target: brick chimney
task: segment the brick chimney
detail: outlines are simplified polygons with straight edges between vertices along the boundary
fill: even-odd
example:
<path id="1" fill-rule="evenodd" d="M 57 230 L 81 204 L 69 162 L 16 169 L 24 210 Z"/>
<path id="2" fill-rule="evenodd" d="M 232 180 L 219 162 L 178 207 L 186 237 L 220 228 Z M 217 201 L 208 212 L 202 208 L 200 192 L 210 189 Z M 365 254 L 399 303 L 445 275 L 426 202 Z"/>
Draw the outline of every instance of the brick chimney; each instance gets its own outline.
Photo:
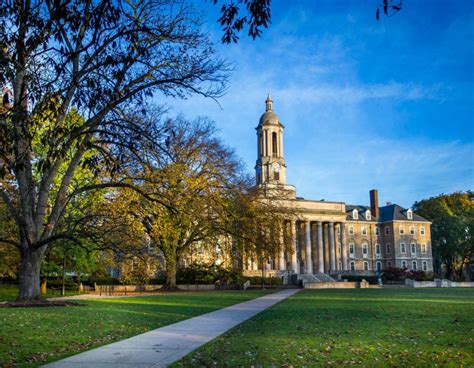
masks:
<path id="1" fill-rule="evenodd" d="M 378 191 L 375 189 L 371 190 L 370 191 L 370 202 L 371 214 L 377 218 L 378 220 L 379 214 L 378 194 Z"/>

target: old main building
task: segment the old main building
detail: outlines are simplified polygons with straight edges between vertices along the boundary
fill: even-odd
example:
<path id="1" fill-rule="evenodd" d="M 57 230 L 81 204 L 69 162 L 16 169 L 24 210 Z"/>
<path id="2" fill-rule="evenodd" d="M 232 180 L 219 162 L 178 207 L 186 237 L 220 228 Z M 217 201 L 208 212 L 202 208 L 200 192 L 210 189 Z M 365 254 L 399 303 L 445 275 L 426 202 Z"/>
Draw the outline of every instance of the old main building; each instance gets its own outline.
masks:
<path id="1" fill-rule="evenodd" d="M 430 231 L 430 222 L 414 213 L 411 209 L 406 209 L 394 204 L 379 207 L 377 190 L 370 190 L 370 206 L 351 205 L 341 202 L 317 201 L 303 199 L 296 196 L 296 188 L 286 183 L 286 165 L 283 152 L 283 134 L 284 126 L 272 109 L 272 101 L 269 96 L 266 101 L 266 112 L 261 116 L 257 129 L 258 154 L 255 168 L 256 172 L 256 184 L 265 192 L 275 192 L 282 193 L 281 206 L 291 208 L 297 216 L 285 222 L 285 230 L 283 235 L 285 246 L 278 256 L 262 265 L 254 261 L 250 255 L 245 257 L 244 273 L 251 275 L 263 267 L 270 273 L 282 276 L 297 274 L 317 280 L 324 279 L 323 275 L 352 274 L 370 275 L 382 270 L 393 267 L 427 271 L 433 271 Z"/>

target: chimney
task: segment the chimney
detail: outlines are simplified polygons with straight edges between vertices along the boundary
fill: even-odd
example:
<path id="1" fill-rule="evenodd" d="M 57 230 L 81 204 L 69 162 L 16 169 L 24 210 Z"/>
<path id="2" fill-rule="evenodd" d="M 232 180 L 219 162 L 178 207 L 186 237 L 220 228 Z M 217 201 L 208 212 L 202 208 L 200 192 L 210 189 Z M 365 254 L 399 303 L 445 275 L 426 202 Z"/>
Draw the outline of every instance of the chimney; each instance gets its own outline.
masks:
<path id="1" fill-rule="evenodd" d="M 378 191 L 375 189 L 371 190 L 370 191 L 370 202 L 371 214 L 377 218 L 378 219 L 379 218 L 379 214 L 378 195 Z"/>

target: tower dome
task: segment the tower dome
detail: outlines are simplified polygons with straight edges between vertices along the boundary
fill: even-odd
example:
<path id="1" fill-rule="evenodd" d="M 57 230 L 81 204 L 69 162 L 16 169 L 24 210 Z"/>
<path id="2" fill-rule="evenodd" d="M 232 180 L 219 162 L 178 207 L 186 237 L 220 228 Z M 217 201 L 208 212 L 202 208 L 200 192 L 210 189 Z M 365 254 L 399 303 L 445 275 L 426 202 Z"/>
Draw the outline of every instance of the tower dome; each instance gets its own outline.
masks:
<path id="1" fill-rule="evenodd" d="M 268 95 L 266 101 L 265 100 L 266 105 L 266 109 L 265 113 L 261 116 L 259 122 L 259 126 L 270 125 L 275 125 L 283 127 L 278 116 L 278 115 L 273 112 L 272 107 L 273 102 L 269 94 Z"/>

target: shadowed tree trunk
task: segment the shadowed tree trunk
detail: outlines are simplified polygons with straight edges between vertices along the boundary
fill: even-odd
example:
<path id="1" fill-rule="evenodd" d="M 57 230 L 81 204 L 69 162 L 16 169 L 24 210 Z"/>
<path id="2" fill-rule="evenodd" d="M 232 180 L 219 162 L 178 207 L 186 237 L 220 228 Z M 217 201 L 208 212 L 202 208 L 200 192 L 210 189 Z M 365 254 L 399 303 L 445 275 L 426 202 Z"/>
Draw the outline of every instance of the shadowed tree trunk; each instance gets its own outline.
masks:
<path id="1" fill-rule="evenodd" d="M 42 301 L 43 299 L 40 288 L 40 280 L 41 264 L 44 251 L 44 247 L 39 250 L 32 250 L 26 245 L 22 248 L 21 255 L 21 259 L 19 273 L 19 293 L 16 301 Z"/>
<path id="2" fill-rule="evenodd" d="M 172 291 L 173 290 L 177 290 L 176 276 L 177 270 L 177 253 L 175 249 L 170 249 L 166 252 L 164 252 L 166 263 L 165 280 L 164 289 Z"/>
<path id="3" fill-rule="evenodd" d="M 164 286 L 165 290 L 175 290 L 177 289 L 176 278 L 176 264 L 171 264 L 167 263 L 165 284 Z"/>

